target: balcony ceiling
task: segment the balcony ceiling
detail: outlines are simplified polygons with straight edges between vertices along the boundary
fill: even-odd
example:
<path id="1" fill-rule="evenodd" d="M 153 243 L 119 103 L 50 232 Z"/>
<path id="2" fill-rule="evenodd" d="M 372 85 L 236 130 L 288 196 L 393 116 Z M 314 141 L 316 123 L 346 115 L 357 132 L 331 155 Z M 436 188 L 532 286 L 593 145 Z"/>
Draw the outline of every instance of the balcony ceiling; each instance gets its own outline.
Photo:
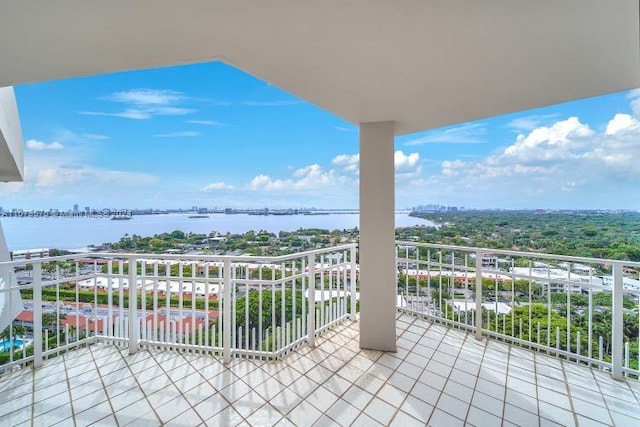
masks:
<path id="1" fill-rule="evenodd" d="M 0 86 L 152 67 L 220 60 L 245 70 L 331 112 L 352 123 L 389 120 L 397 121 L 396 134 L 405 134 L 441 126 L 640 86 L 638 0 L 563 0 L 496 0 L 474 1 L 452 0 L 367 0 L 308 2 L 296 0 L 197 1 L 117 0 L 106 2 L 79 2 L 75 0 L 42 1 L 26 0 L 18 2 L 3 2 L 0 17 Z"/>

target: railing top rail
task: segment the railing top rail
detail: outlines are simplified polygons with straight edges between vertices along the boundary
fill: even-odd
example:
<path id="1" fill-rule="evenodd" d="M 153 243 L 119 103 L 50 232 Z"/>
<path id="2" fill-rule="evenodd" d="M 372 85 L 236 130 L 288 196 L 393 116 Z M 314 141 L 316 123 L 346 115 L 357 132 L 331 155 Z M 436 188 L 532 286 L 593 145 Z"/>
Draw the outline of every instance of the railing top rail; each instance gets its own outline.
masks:
<path id="1" fill-rule="evenodd" d="M 13 267 L 36 263 L 88 259 L 112 258 L 121 259 L 136 259 L 145 258 L 181 261 L 198 261 L 211 262 L 228 260 L 232 262 L 241 262 L 274 263 L 283 262 L 312 255 L 336 252 L 357 247 L 356 243 L 339 245 L 307 251 L 275 256 L 245 256 L 223 255 L 186 255 L 182 254 L 142 253 L 97 252 L 87 252 L 61 256 L 37 258 L 0 262 L 0 267 L 5 266 L 9 266 Z"/>
<path id="2" fill-rule="evenodd" d="M 517 251 L 502 249 L 497 249 L 478 247 L 462 246 L 427 243 L 404 241 L 396 241 L 396 245 L 406 246 L 423 247 L 438 249 L 473 252 L 478 252 L 534 258 L 551 259 L 572 262 L 599 264 L 621 264 L 625 266 L 631 266 L 640 267 L 640 262 L 628 261 L 609 259 L 581 257 L 564 255 L 533 252 Z"/>
<path id="3" fill-rule="evenodd" d="M 0 262 L 0 267 L 5 266 L 22 266 L 27 264 L 31 264 L 43 262 L 73 261 L 78 259 L 85 258 L 92 253 L 75 253 L 73 254 L 56 256 L 42 257 L 9 261 Z"/>

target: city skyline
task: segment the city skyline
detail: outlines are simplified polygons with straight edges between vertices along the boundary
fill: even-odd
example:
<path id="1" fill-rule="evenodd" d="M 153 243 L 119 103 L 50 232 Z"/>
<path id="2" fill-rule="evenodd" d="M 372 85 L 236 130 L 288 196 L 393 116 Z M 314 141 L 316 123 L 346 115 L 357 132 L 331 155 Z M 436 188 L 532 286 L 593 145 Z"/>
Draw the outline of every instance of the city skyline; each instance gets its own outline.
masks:
<path id="1" fill-rule="evenodd" d="M 39 209 L 46 206 L 64 210 L 75 204 L 133 209 L 189 206 L 245 208 L 254 207 L 288 208 L 293 207 L 358 208 L 358 128 L 265 82 L 220 62 L 120 73 L 16 86 L 25 146 L 25 183 L 3 183 L 0 187 L 0 206 Z M 431 203 L 472 208 L 639 209 L 637 180 L 640 175 L 640 91 L 630 91 L 456 125 L 396 138 L 396 207 L 402 208 Z"/>

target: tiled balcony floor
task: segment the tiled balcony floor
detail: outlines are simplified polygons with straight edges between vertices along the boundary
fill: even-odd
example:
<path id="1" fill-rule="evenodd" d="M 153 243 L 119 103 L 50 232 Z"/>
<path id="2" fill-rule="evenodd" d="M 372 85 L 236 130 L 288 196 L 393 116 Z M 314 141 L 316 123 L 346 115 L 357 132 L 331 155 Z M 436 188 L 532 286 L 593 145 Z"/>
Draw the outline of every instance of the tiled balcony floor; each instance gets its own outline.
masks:
<path id="1" fill-rule="evenodd" d="M 305 347 L 278 362 L 235 360 L 226 368 L 215 358 L 194 354 L 143 350 L 132 356 L 123 349 L 100 344 L 80 349 L 50 360 L 40 370 L 25 369 L 0 377 L 0 425 L 136 425 L 357 425 L 370 426 L 391 424 L 406 427 L 417 425 L 448 426 L 465 425 L 599 425 L 640 426 L 640 382 L 614 382 L 608 374 L 489 340 L 476 341 L 473 336 L 405 315 L 398 315 L 399 350 L 394 355 L 358 349 L 358 323 L 347 322 L 320 338 L 315 349 Z"/>

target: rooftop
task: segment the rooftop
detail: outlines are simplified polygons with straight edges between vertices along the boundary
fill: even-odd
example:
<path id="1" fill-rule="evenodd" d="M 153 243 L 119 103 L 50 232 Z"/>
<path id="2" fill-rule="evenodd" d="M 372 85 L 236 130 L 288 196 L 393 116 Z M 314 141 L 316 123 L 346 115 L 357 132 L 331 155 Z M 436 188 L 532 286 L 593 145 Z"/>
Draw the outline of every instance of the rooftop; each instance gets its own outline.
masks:
<path id="1" fill-rule="evenodd" d="M 405 314 L 397 316 L 398 352 L 390 353 L 359 349 L 359 322 L 346 321 L 316 339 L 316 348 L 302 347 L 281 360 L 266 362 L 237 358 L 226 366 L 217 358 L 204 354 L 146 349 L 133 355 L 115 345 L 96 344 L 74 350 L 49 360 L 39 370 L 23 369 L 0 376 L 0 425 L 44 424 L 111 425 L 309 425 L 465 425 L 601 425 L 634 426 L 640 424 L 640 383 L 630 380 L 614 381 L 608 373 L 489 339 L 477 341 L 473 335 Z"/>

